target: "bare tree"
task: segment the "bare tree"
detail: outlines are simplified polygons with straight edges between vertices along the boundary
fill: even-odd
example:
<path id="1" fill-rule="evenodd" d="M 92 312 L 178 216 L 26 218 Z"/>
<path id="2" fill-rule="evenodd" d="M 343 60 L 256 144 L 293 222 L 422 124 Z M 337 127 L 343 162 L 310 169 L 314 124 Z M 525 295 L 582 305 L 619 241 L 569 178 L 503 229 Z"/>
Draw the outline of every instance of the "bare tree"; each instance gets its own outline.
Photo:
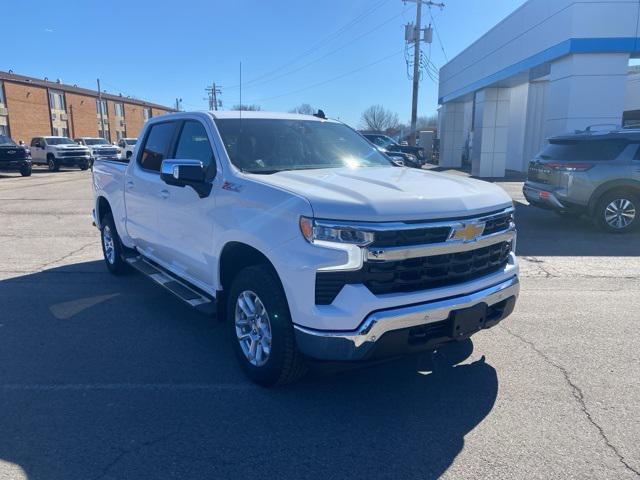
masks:
<path id="1" fill-rule="evenodd" d="M 395 130 L 399 124 L 398 115 L 391 111 L 386 109 L 381 105 L 373 105 L 363 112 L 361 121 L 363 128 L 369 130 L 380 131 Z"/>
<path id="2" fill-rule="evenodd" d="M 437 129 L 437 115 L 430 115 L 428 116 L 421 116 L 417 118 L 416 129 L 418 131 L 429 130 L 433 130 Z"/>
<path id="3" fill-rule="evenodd" d="M 289 113 L 296 113 L 300 114 L 313 115 L 316 111 L 316 109 L 309 104 L 307 103 L 302 103 L 289 111 Z"/>
<path id="4" fill-rule="evenodd" d="M 260 111 L 261 109 L 262 108 L 258 105 L 254 104 L 237 104 L 233 106 L 231 110 L 240 111 L 238 110 L 247 111 Z"/>

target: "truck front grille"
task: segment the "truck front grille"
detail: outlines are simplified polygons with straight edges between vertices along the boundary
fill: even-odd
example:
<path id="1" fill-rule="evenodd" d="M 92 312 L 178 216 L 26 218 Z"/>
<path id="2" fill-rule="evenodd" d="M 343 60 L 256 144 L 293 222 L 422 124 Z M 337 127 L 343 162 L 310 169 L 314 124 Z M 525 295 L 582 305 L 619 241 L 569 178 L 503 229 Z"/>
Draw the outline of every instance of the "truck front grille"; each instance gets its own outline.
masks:
<path id="1" fill-rule="evenodd" d="M 453 285 L 477 279 L 503 269 L 507 264 L 512 242 L 506 241 L 469 251 L 414 258 L 399 261 L 379 262 L 365 262 L 361 270 L 349 272 L 320 272 L 316 273 L 315 303 L 319 305 L 330 305 L 346 284 L 363 284 L 375 295 L 417 291 Z"/>
<path id="2" fill-rule="evenodd" d="M 451 227 L 437 227 L 400 230 L 381 231 L 375 233 L 375 239 L 370 247 L 386 247 L 407 246 L 445 242 L 451 231 Z"/>
<path id="3" fill-rule="evenodd" d="M 84 150 L 79 149 L 77 150 L 70 150 L 59 152 L 58 151 L 58 156 L 63 157 L 82 157 L 88 154 L 88 152 Z"/>

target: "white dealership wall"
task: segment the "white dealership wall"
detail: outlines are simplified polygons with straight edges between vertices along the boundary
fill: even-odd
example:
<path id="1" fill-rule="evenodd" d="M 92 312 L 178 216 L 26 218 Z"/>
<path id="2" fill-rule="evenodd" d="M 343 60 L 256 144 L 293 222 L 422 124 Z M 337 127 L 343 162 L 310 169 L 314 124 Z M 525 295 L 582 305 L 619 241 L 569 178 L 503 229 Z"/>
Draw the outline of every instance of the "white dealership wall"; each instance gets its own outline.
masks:
<path id="1" fill-rule="evenodd" d="M 519 8 L 440 69 L 439 82 L 441 166 L 460 167 L 464 158 L 470 158 L 473 174 L 485 177 L 503 177 L 506 169 L 525 171 L 529 159 L 541 148 L 546 137 L 601 123 L 620 124 L 624 110 L 640 109 L 640 74 L 629 74 L 629 58 L 640 56 L 640 0 L 529 0 Z"/>

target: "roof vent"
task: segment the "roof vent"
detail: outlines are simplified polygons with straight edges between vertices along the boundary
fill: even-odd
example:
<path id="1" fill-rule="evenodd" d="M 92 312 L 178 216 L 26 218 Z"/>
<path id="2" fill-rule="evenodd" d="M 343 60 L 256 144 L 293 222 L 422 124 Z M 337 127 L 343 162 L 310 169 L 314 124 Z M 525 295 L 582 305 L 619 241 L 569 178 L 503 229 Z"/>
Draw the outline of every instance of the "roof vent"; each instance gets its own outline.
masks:
<path id="1" fill-rule="evenodd" d="M 11 69 L 9 69 L 8 73 L 11 74 L 13 74 L 13 70 Z"/>
<path id="2" fill-rule="evenodd" d="M 60 84 L 61 82 L 62 84 L 62 80 L 59 78 L 57 78 L 56 81 L 56 83 Z"/>

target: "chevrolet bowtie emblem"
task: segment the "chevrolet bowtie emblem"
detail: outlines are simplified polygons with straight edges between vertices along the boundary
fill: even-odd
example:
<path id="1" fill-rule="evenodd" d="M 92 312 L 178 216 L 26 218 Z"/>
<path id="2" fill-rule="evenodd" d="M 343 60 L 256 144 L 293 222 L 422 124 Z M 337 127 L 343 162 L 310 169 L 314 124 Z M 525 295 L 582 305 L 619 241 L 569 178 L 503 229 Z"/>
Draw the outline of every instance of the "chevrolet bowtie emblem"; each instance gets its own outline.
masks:
<path id="1" fill-rule="evenodd" d="M 481 236 L 484 231 L 485 227 L 485 223 L 467 223 L 458 227 L 454 227 L 450 235 L 449 240 L 462 240 L 465 242 L 469 242 L 474 240 Z"/>

